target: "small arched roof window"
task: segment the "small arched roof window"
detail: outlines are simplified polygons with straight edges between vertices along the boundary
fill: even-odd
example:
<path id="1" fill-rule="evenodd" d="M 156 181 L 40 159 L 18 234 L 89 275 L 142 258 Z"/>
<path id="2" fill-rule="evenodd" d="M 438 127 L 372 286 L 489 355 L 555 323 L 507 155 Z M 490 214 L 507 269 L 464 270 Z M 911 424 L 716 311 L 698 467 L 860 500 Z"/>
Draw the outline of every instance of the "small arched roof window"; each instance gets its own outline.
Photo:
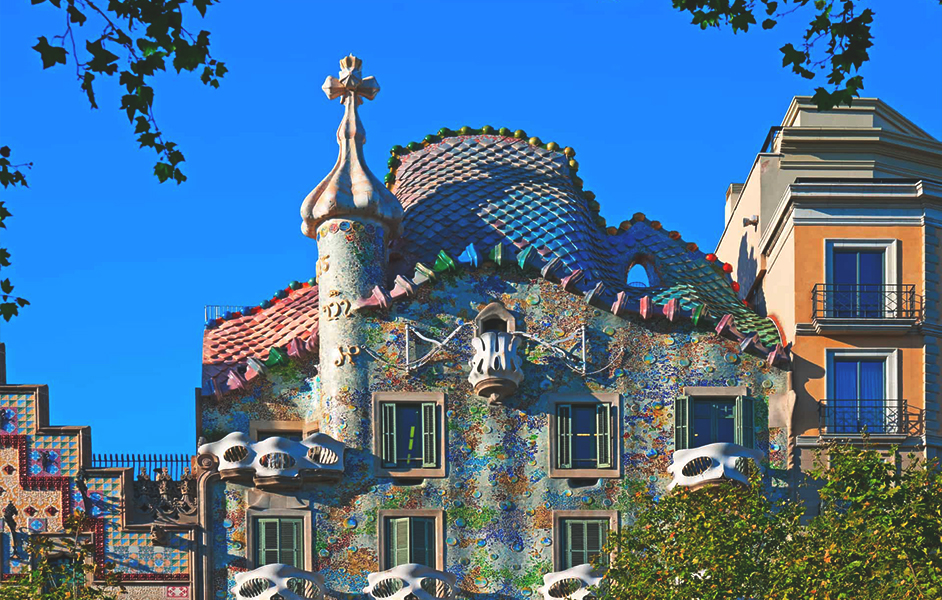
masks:
<path id="1" fill-rule="evenodd" d="M 491 302 L 480 311 L 474 320 L 475 334 L 478 335 L 488 332 L 513 332 L 516 330 L 515 325 L 515 317 L 503 305 L 498 302 Z"/>

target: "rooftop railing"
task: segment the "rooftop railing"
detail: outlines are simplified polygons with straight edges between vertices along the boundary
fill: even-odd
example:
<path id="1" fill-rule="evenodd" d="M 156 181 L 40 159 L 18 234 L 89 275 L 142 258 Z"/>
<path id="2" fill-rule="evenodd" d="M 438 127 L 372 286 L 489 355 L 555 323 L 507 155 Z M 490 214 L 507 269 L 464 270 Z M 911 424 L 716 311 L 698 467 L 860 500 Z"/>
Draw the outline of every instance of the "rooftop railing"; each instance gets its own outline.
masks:
<path id="1" fill-rule="evenodd" d="M 168 474 L 172 480 L 179 481 L 183 474 L 183 469 L 191 467 L 191 456 L 184 454 L 95 454 L 92 458 L 92 468 L 132 468 L 132 474 L 136 479 L 142 467 L 152 480 L 157 470 L 166 468 Z"/>

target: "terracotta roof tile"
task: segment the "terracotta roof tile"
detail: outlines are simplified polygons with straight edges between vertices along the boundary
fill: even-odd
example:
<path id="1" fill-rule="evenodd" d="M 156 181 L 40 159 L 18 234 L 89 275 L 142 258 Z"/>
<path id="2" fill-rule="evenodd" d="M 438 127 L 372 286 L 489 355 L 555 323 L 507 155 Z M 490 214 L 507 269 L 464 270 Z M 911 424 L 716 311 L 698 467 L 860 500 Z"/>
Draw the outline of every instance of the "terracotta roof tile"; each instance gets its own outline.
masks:
<path id="1" fill-rule="evenodd" d="M 203 366 L 242 363 L 249 357 L 266 360 L 272 347 L 282 347 L 295 338 L 306 340 L 317 334 L 318 320 L 318 286 L 311 286 L 292 291 L 289 295 L 272 306 L 257 313 L 226 321 L 216 327 L 205 330 L 203 345 Z"/>

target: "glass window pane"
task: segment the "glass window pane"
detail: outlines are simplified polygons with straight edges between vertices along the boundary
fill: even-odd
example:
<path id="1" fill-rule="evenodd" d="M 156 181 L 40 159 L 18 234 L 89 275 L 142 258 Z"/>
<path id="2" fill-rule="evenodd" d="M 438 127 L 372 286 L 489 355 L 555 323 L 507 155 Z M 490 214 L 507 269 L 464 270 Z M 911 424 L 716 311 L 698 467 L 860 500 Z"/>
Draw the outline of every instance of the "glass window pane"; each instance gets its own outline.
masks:
<path id="1" fill-rule="evenodd" d="M 847 284 L 854 285 L 858 283 L 857 278 L 857 252 L 849 251 L 835 251 L 833 257 L 833 284 Z"/>
<path id="2" fill-rule="evenodd" d="M 881 251 L 863 251 L 858 253 L 859 266 L 858 269 L 858 279 L 857 283 L 863 285 L 881 285 L 884 283 L 883 276 L 884 253 Z"/>
<path id="3" fill-rule="evenodd" d="M 693 421 L 694 433 L 693 442 L 691 447 L 697 447 L 712 443 L 712 407 L 711 403 L 704 401 L 693 401 L 693 407 L 694 417 Z"/>
<path id="4" fill-rule="evenodd" d="M 716 420 L 716 434 L 713 443 L 735 443 L 735 402 L 716 402 L 714 405 Z"/>
<path id="5" fill-rule="evenodd" d="M 396 422 L 397 464 L 404 467 L 421 467 L 423 459 L 420 415 L 421 405 L 416 403 L 405 403 L 396 405 Z"/>
<path id="6" fill-rule="evenodd" d="M 859 398 L 867 400 L 884 399 L 885 395 L 884 378 L 884 361 L 880 360 L 876 361 L 872 360 L 861 361 L 859 367 L 860 371 Z"/>
<path id="7" fill-rule="evenodd" d="M 572 456 L 573 468 L 595 468 L 597 448 L 595 436 L 596 430 L 596 414 L 594 405 L 572 405 Z"/>
<path id="8" fill-rule="evenodd" d="M 848 360 L 834 360 L 834 399 L 843 400 L 858 399 L 858 361 Z"/>

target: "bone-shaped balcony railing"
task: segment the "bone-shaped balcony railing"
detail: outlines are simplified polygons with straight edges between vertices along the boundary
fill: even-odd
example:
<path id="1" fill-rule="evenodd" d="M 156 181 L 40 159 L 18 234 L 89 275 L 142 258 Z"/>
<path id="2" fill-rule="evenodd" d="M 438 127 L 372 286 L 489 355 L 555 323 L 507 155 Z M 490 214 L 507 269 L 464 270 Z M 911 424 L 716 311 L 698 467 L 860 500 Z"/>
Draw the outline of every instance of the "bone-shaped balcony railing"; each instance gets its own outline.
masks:
<path id="1" fill-rule="evenodd" d="M 211 456 L 213 465 L 224 479 L 237 479 L 253 477 L 258 487 L 275 486 L 309 479 L 338 478 L 343 474 L 344 445 L 324 433 L 315 433 L 298 442 L 279 437 L 272 437 L 256 443 L 242 432 L 233 432 L 216 442 L 204 444 L 198 449 L 201 457 Z"/>
<path id="2" fill-rule="evenodd" d="M 588 597 L 593 598 L 597 595 L 591 588 L 599 585 L 603 578 L 601 573 L 593 569 L 591 564 L 581 564 L 566 570 L 549 573 L 543 576 L 543 585 L 538 590 L 545 600 L 582 600 Z"/>
<path id="3" fill-rule="evenodd" d="M 326 592 L 323 575 L 316 573 L 312 573 L 284 564 L 268 564 L 247 572 L 237 573 L 235 577 L 235 584 L 230 591 L 237 600 L 322 600 Z"/>
<path id="4" fill-rule="evenodd" d="M 423 565 L 409 563 L 401 565 L 385 571 L 372 573 L 367 576 L 368 585 L 362 592 L 374 600 L 444 600 L 454 598 L 457 577 L 450 573 L 439 571 Z"/>
<path id="5" fill-rule="evenodd" d="M 749 474 L 755 469 L 759 469 L 763 456 L 761 452 L 732 443 L 714 443 L 695 448 L 675 451 L 672 464 L 667 469 L 674 477 L 668 488 L 672 489 L 677 486 L 695 488 L 708 484 L 728 480 L 749 484 Z"/>
<path id="6" fill-rule="evenodd" d="M 524 378 L 522 367 L 522 359 L 518 354 L 519 340 L 513 333 L 503 332 L 484 332 L 472 339 L 474 354 L 470 361 L 471 370 L 469 380 L 478 395 L 489 398 L 491 402 L 497 402 L 512 394 Z"/>

